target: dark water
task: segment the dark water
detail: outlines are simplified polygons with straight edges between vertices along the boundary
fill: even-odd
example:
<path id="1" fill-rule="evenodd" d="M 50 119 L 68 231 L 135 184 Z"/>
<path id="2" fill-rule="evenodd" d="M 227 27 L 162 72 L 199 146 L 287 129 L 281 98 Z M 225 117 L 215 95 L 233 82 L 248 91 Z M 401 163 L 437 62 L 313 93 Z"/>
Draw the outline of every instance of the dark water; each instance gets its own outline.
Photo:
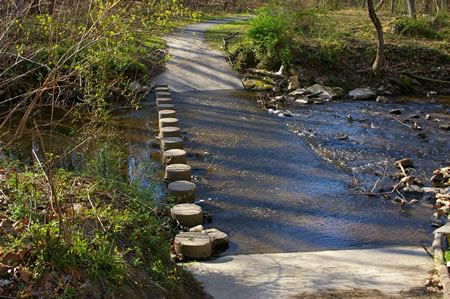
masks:
<path id="1" fill-rule="evenodd" d="M 398 204 L 378 198 L 349 195 L 355 185 L 354 179 L 356 175 L 365 174 L 357 168 L 374 169 L 374 165 L 388 158 L 396 158 L 415 150 L 420 153 L 422 149 L 408 143 L 400 144 L 403 152 L 389 151 L 386 140 L 390 138 L 397 139 L 398 131 L 379 136 L 370 130 L 378 125 L 368 123 L 369 128 L 345 127 L 332 119 L 339 119 L 352 111 L 359 111 L 366 103 L 333 103 L 292 109 L 296 116 L 290 118 L 278 117 L 261 109 L 243 92 L 218 91 L 206 93 L 173 93 L 173 98 L 189 157 L 188 164 L 192 166 L 197 185 L 197 201 L 205 210 L 213 215 L 213 222 L 205 227 L 214 227 L 228 233 L 231 239 L 230 248 L 223 254 L 297 251 L 373 247 L 393 245 L 418 245 L 422 242 L 429 242 L 432 229 L 428 223 L 433 210 L 431 203 L 423 202 L 402 208 Z M 120 119 L 127 128 L 128 144 L 130 155 L 130 173 L 152 171 L 156 166 L 148 166 L 152 150 L 149 140 L 156 124 L 156 111 L 152 99 L 147 99 L 142 110 L 124 116 Z M 436 145 L 441 156 L 448 153 L 448 145 L 438 141 Z M 345 142 L 334 138 L 335 130 L 350 135 Z M 355 112 L 354 118 L 366 117 Z M 432 148 L 429 156 L 435 155 Z M 442 107 L 438 105 L 436 109 L 441 111 Z M 366 110 L 375 110 L 369 106 Z"/>

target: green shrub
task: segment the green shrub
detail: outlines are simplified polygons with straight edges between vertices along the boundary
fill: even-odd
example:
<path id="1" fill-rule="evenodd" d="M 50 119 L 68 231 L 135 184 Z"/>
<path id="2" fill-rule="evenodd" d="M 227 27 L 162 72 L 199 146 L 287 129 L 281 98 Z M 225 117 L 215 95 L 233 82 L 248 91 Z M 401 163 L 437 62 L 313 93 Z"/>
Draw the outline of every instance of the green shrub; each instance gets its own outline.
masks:
<path id="1" fill-rule="evenodd" d="M 258 15 L 251 21 L 247 36 L 254 45 L 256 58 L 260 61 L 260 66 L 272 69 L 276 69 L 281 65 L 288 65 L 292 59 L 289 47 L 289 42 L 292 36 L 292 31 L 289 25 L 290 25 L 291 16 L 289 12 L 281 11 L 277 8 L 275 2 L 271 1 L 269 5 L 259 10 Z"/>
<path id="2" fill-rule="evenodd" d="M 421 37 L 429 39 L 442 39 L 441 35 L 433 29 L 431 20 L 429 21 L 425 19 L 414 19 L 407 17 L 402 17 L 394 20 L 393 25 L 397 25 L 400 30 L 400 34 L 407 36 L 412 36 Z"/>

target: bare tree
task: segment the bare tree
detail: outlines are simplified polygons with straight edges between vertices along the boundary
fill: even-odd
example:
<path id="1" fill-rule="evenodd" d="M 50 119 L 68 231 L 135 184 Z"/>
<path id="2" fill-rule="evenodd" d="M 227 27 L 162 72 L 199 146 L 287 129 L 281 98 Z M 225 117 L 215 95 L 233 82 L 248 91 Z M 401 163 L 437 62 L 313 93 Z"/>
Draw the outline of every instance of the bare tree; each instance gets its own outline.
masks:
<path id="1" fill-rule="evenodd" d="M 378 18 L 376 14 L 374 9 L 373 0 L 367 0 L 367 4 L 369 16 L 376 30 L 377 36 L 377 51 L 376 58 L 372 66 L 372 69 L 377 76 L 382 76 L 385 62 L 384 49 L 384 41 L 382 28 L 381 23 Z"/>
<path id="2" fill-rule="evenodd" d="M 414 0 L 409 0 L 407 1 L 408 7 L 409 17 L 415 19 L 416 17 L 415 9 L 415 5 Z"/>

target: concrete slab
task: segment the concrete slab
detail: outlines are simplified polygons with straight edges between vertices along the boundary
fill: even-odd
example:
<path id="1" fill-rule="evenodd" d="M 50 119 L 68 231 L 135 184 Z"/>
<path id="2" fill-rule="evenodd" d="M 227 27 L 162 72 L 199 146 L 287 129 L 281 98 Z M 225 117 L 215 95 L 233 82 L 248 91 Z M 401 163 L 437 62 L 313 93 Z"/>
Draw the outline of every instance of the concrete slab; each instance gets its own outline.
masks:
<path id="1" fill-rule="evenodd" d="M 217 299 L 226 298 L 286 298 L 302 292 L 312 292 L 330 289 L 341 290 L 362 289 L 371 290 L 376 289 L 388 295 L 397 295 L 402 291 L 406 291 L 423 286 L 425 280 L 430 277 L 429 272 L 432 268 L 432 261 L 423 248 L 403 247 L 306 252 L 264 254 L 234 255 L 221 257 L 211 261 L 193 263 L 187 267 L 202 284 L 207 292 Z"/>
<path id="2" fill-rule="evenodd" d="M 167 36 L 165 39 L 167 43 L 171 60 L 167 62 L 165 72 L 153 80 L 154 84 L 166 83 L 170 86 L 170 90 L 176 92 L 191 91 L 202 90 L 200 91 L 217 90 L 244 89 L 239 77 L 231 68 L 226 58 L 222 52 L 209 49 L 204 42 L 204 34 L 207 29 L 220 24 L 249 17 L 241 17 L 239 18 L 233 18 L 207 21 L 186 26 L 182 31 L 175 32 Z"/>

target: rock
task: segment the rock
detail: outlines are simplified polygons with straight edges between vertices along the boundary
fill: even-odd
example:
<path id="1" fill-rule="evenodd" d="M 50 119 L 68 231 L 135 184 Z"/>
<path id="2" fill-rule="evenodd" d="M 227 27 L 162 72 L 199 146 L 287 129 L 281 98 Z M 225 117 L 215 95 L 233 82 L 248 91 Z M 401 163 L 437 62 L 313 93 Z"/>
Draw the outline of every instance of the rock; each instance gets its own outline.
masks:
<path id="1" fill-rule="evenodd" d="M 192 180 L 191 179 L 191 168 L 189 165 L 183 164 L 171 164 L 166 166 L 165 171 L 165 179 L 173 181 L 183 180 L 188 181 Z"/>
<path id="2" fill-rule="evenodd" d="M 156 92 L 156 99 L 165 98 L 171 98 L 171 93 L 169 92 Z"/>
<path id="3" fill-rule="evenodd" d="M 306 93 L 306 89 L 300 88 L 302 89 L 296 89 L 288 94 L 290 96 L 295 96 L 304 95 Z"/>
<path id="4" fill-rule="evenodd" d="M 176 111 L 174 110 L 160 110 L 158 113 L 158 117 L 159 119 L 168 118 L 176 118 Z"/>
<path id="5" fill-rule="evenodd" d="M 402 24 L 393 24 L 390 31 L 393 34 L 400 34 L 403 29 L 406 26 Z"/>
<path id="6" fill-rule="evenodd" d="M 186 153 L 184 150 L 178 149 L 174 149 L 170 150 L 164 151 L 162 159 L 162 163 L 166 165 L 177 164 L 186 164 Z"/>
<path id="7" fill-rule="evenodd" d="M 158 111 L 167 110 L 174 110 L 174 108 L 175 108 L 173 104 L 162 104 L 157 106 Z"/>
<path id="8" fill-rule="evenodd" d="M 379 96 L 376 98 L 376 102 L 379 103 L 386 103 L 390 100 L 385 96 Z"/>
<path id="9" fill-rule="evenodd" d="M 201 207 L 197 205 L 193 204 L 184 203 L 182 204 L 178 204 L 174 206 L 171 210 L 171 217 L 176 220 L 184 227 L 192 227 L 203 224 L 203 212 Z"/>
<path id="10" fill-rule="evenodd" d="M 191 227 L 189 230 L 189 232 L 203 232 L 203 226 L 201 225 L 196 225 L 198 226 Z"/>
<path id="11" fill-rule="evenodd" d="M 368 88 L 357 88 L 355 89 L 350 91 L 348 95 L 352 98 L 357 100 L 361 100 L 374 99 L 376 96 L 376 92 Z"/>
<path id="12" fill-rule="evenodd" d="M 437 229 L 432 233 L 434 234 L 450 234 L 450 222 L 447 222 L 445 225 Z"/>
<path id="13" fill-rule="evenodd" d="M 314 84 L 306 89 L 307 92 L 311 94 L 318 94 L 319 97 L 327 99 L 333 99 L 343 97 L 345 93 L 343 89 L 339 87 L 328 87 L 318 84 Z"/>
<path id="14" fill-rule="evenodd" d="M 423 187 L 422 190 L 424 193 L 428 193 L 435 194 L 443 193 L 444 189 L 435 187 Z"/>
<path id="15" fill-rule="evenodd" d="M 425 120 L 429 120 L 430 119 L 430 115 L 428 114 L 425 115 Z"/>
<path id="16" fill-rule="evenodd" d="M 179 137 L 169 137 L 161 139 L 161 150 L 166 151 L 176 149 L 183 149 L 184 145 L 183 139 L 182 139 Z M 166 128 L 170 128 L 172 127 L 168 127 Z"/>
<path id="17" fill-rule="evenodd" d="M 171 137 L 180 137 L 181 135 L 181 131 L 179 127 L 175 127 L 169 126 L 167 127 L 161 127 L 160 130 L 159 135 L 161 139 Z"/>
<path id="18" fill-rule="evenodd" d="M 243 82 L 244 87 L 246 90 L 263 91 L 268 91 L 272 90 L 272 85 L 265 82 L 261 80 L 255 79 L 248 79 L 244 81 Z"/>
<path id="19" fill-rule="evenodd" d="M 423 193 L 423 191 L 421 187 L 417 185 L 411 184 L 413 185 L 405 186 L 407 187 L 403 188 L 403 191 L 410 193 Z"/>
<path id="20" fill-rule="evenodd" d="M 288 90 L 294 90 L 298 88 L 299 88 L 300 84 L 297 76 L 294 75 L 294 76 L 289 77 L 288 82 Z"/>
<path id="21" fill-rule="evenodd" d="M 402 113 L 400 109 L 392 109 L 388 112 L 391 114 L 400 115 Z"/>
<path id="22" fill-rule="evenodd" d="M 446 218 L 441 218 L 437 219 L 435 218 L 431 218 L 430 222 L 432 226 L 436 227 L 440 227 L 445 225 L 447 222 L 448 221 L 444 220 Z"/>
<path id="23" fill-rule="evenodd" d="M 403 168 L 414 168 L 414 165 L 412 159 L 408 158 L 403 158 L 405 159 L 398 160 L 394 162 L 395 166 L 399 168 L 400 168 L 400 164 Z"/>
<path id="24" fill-rule="evenodd" d="M 194 183 L 187 181 L 177 181 L 170 183 L 168 186 L 168 191 L 169 195 L 173 196 L 177 202 L 184 203 L 193 203 L 195 200 L 195 194 L 196 186 Z"/>
<path id="25" fill-rule="evenodd" d="M 156 99 L 156 105 L 159 106 L 163 104 L 172 104 L 172 99 L 170 98 L 160 98 Z"/>
<path id="26" fill-rule="evenodd" d="M 305 98 L 301 98 L 303 99 L 298 99 L 295 101 L 296 103 L 305 104 L 309 104 L 313 103 L 313 101 L 309 99 Z"/>
<path id="27" fill-rule="evenodd" d="M 159 128 L 168 127 L 178 127 L 178 119 L 174 118 L 163 118 L 159 120 Z"/>
<path id="28" fill-rule="evenodd" d="M 156 161 L 160 160 L 162 155 L 162 151 L 159 149 L 152 149 L 150 152 L 150 157 L 151 159 Z"/>
<path id="29" fill-rule="evenodd" d="M 445 123 L 447 124 L 439 124 L 438 128 L 439 127 L 441 129 L 446 130 L 450 130 L 450 123 Z"/>
<path id="30" fill-rule="evenodd" d="M 229 238 L 227 234 L 218 230 L 214 228 L 210 228 L 212 229 L 207 229 L 203 231 L 210 237 L 212 244 L 213 247 L 228 245 L 229 243 Z"/>
<path id="31" fill-rule="evenodd" d="M 417 135 L 421 138 L 423 139 L 427 138 L 427 135 L 423 132 L 419 132 Z"/>
<path id="32" fill-rule="evenodd" d="M 176 253 L 181 254 L 187 257 L 192 258 L 207 258 L 211 256 L 212 252 L 212 243 L 210 237 L 206 233 L 200 232 L 183 232 L 177 235 L 176 235 L 174 243 Z"/>
<path id="33" fill-rule="evenodd" d="M 349 138 L 348 135 L 342 134 L 337 134 L 336 137 L 337 140 L 347 140 Z"/>

